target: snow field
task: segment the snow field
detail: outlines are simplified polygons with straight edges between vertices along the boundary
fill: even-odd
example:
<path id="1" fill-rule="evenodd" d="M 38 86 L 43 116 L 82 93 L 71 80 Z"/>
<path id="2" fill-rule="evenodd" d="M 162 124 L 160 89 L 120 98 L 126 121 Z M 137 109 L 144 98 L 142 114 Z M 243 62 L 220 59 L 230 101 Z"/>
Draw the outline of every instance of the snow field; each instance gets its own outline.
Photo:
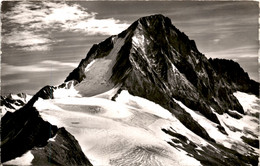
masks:
<path id="1" fill-rule="evenodd" d="M 132 96 L 127 91 L 123 91 L 118 97 L 116 102 L 107 99 L 100 96 L 77 98 L 79 97 L 67 97 L 62 99 L 44 100 L 40 100 L 34 103 L 44 120 L 49 121 L 50 123 L 59 127 L 65 127 L 79 142 L 83 151 L 94 165 L 116 165 L 124 161 L 122 156 L 129 158 L 125 161 L 134 160 L 141 161 L 145 159 L 149 163 L 163 163 L 163 165 L 172 165 L 178 163 L 178 165 L 200 165 L 200 162 L 193 158 L 188 156 L 186 152 L 180 149 L 175 149 L 166 142 L 171 141 L 171 137 L 160 130 L 171 126 L 177 130 L 181 130 L 186 134 L 194 138 L 193 141 L 201 141 L 197 144 L 201 144 L 203 140 L 187 129 L 173 116 L 169 112 L 158 105 L 143 98 Z M 158 154 L 153 152 L 159 149 L 164 149 Z M 107 94 L 115 92 L 111 89 Z M 128 103 L 126 99 L 130 101 Z"/>

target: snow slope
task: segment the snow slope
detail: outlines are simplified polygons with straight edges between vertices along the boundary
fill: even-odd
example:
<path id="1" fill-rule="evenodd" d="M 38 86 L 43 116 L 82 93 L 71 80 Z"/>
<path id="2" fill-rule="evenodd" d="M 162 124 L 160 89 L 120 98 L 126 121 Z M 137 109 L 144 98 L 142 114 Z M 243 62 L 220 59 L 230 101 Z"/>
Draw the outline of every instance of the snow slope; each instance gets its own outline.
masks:
<path id="1" fill-rule="evenodd" d="M 121 38 L 115 37 L 113 38 L 114 46 L 112 50 L 106 57 L 102 58 L 98 58 L 92 61 L 86 66 L 84 75 L 85 74 L 86 78 L 81 82 L 75 86 L 75 90 L 77 90 L 81 96 L 92 96 L 97 95 L 101 93 L 103 93 L 113 88 L 114 84 L 110 81 L 110 79 L 112 75 L 112 69 L 116 62 L 116 59 L 119 51 L 122 47 L 125 41 L 125 38 Z"/>
<path id="2" fill-rule="evenodd" d="M 199 146 L 205 146 L 209 144 L 186 128 L 173 116 L 166 110 L 159 105 L 142 98 L 133 96 L 126 91 L 122 91 L 118 97 L 116 102 L 107 99 L 105 94 L 91 97 L 68 97 L 60 99 L 44 100 L 38 100 L 35 105 L 43 119 L 49 121 L 50 123 L 59 127 L 65 127 L 78 141 L 84 153 L 94 165 L 125 165 L 129 163 L 133 163 L 137 165 L 200 165 L 200 162 L 190 156 L 184 151 L 170 146 L 167 142 L 171 141 L 171 136 L 164 133 L 161 129 L 170 127 L 175 130 L 180 131 Z M 113 90 L 106 92 L 113 93 Z"/>
<path id="3" fill-rule="evenodd" d="M 222 126 L 224 126 L 227 135 L 223 134 L 218 130 L 217 125 L 206 118 L 198 112 L 192 110 L 186 107 L 182 102 L 175 100 L 181 107 L 185 109 L 186 112 L 190 113 L 193 118 L 208 132 L 210 136 L 216 140 L 218 144 L 223 144 L 225 147 L 236 150 L 240 153 L 245 154 L 250 153 L 259 152 L 259 149 L 254 148 L 245 143 L 241 137 L 243 136 L 249 138 L 258 139 L 259 119 L 254 115 L 257 111 L 259 114 L 259 104 L 260 100 L 254 95 L 250 95 L 242 92 L 236 92 L 234 94 L 242 105 L 246 113 L 245 115 L 239 114 L 243 117 L 241 119 L 237 119 L 232 117 L 226 113 L 222 115 L 216 114 Z"/>

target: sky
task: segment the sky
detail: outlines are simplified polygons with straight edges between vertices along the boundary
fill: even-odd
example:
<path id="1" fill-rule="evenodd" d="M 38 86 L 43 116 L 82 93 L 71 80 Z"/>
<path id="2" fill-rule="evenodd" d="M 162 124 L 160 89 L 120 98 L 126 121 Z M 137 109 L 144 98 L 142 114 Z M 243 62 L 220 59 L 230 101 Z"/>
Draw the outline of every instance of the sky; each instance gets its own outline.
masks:
<path id="1" fill-rule="evenodd" d="M 258 2 L 254 1 L 162 1 L 77 1 L 49 2 L 45 1 L 23 2 L 3 1 L 1 5 L 1 20 L 2 24 L 1 37 L 1 88 L 2 94 L 15 93 L 25 93 L 34 94 L 45 85 L 57 85 L 62 83 L 68 75 L 86 55 L 93 44 L 101 42 L 111 35 L 116 35 L 125 29 L 140 17 L 156 14 L 162 14 L 170 18 L 175 26 L 196 42 L 198 49 L 207 57 L 233 59 L 239 63 L 249 75 L 253 79 L 258 81 L 258 51 L 259 47 L 258 28 L 259 9 Z"/>

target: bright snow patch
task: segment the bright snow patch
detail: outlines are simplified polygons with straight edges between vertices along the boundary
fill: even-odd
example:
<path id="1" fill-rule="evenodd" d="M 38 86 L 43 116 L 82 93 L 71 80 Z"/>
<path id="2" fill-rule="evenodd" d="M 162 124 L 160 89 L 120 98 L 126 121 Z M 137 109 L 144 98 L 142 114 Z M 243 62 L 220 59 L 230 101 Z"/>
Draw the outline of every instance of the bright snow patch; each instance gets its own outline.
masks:
<path id="1" fill-rule="evenodd" d="M 233 94 L 238 100 L 242 106 L 246 114 L 252 114 L 259 113 L 260 111 L 260 99 L 255 96 L 256 95 L 251 95 L 246 93 L 240 92 L 238 91 Z"/>
<path id="2" fill-rule="evenodd" d="M 12 99 L 19 100 L 23 99 L 22 98 L 15 94 L 10 94 Z"/>
<path id="3" fill-rule="evenodd" d="M 91 67 L 96 60 L 91 61 L 87 66 L 86 65 L 85 72 L 89 71 Z"/>
<path id="4" fill-rule="evenodd" d="M 55 142 L 55 141 L 57 134 L 53 137 L 48 139 L 48 142 Z"/>
<path id="5" fill-rule="evenodd" d="M 71 97 L 81 97 L 81 96 L 77 90 L 75 89 L 73 85 L 71 85 L 71 87 L 67 89 L 65 88 L 59 88 L 54 90 L 53 95 L 54 98 L 58 98 Z"/>
<path id="6" fill-rule="evenodd" d="M 244 110 L 246 115 L 243 116 L 239 121 L 235 119 L 231 120 L 232 122 L 232 124 L 229 123 L 231 122 L 226 121 L 226 124 L 232 125 L 236 128 L 237 128 L 244 131 L 243 132 L 247 135 L 250 135 L 250 133 L 254 133 L 255 136 L 258 136 L 259 132 L 259 117 L 258 117 L 260 113 L 260 99 L 258 98 L 254 95 L 250 95 L 246 93 L 241 92 L 238 92 L 234 93 L 234 94 L 237 99 L 238 99 Z M 247 132 L 244 130 L 251 131 L 249 132 Z"/>
<path id="7" fill-rule="evenodd" d="M 103 93 L 99 94 L 93 97 L 99 98 L 102 98 L 110 100 L 113 98 L 119 89 L 121 87 L 117 86 L 119 87 L 115 87 Z"/>
<path id="8" fill-rule="evenodd" d="M 25 93 L 25 98 L 20 97 L 16 94 L 11 94 L 12 99 L 17 100 L 21 100 L 25 102 L 26 104 L 32 97 L 33 96 L 26 94 Z"/>
<path id="9" fill-rule="evenodd" d="M 228 133 L 230 140 L 230 142 L 232 142 L 234 146 L 231 147 L 235 148 L 234 147 L 241 153 L 242 153 L 246 154 L 251 147 L 245 143 L 243 141 L 241 137 L 244 136 L 248 138 L 254 139 L 258 140 L 259 128 L 259 120 L 257 117 L 257 112 L 259 115 L 259 106 L 260 100 L 255 95 L 251 95 L 241 92 L 239 92 L 234 93 L 234 94 L 239 101 L 243 108 L 245 112 L 245 115 L 239 114 L 243 117 L 240 119 L 236 119 L 232 117 L 225 113 L 222 115 L 218 115 L 217 113 L 218 118 L 221 122 L 222 126 L 224 126 L 227 133 Z M 253 148 L 256 153 L 259 153 L 259 149 Z"/>
<path id="10" fill-rule="evenodd" d="M 32 151 L 28 151 L 28 152 L 24 154 L 20 157 L 18 157 L 14 159 L 4 163 L 2 164 L 7 165 L 16 165 L 25 166 L 25 165 L 27 166 L 33 164 L 31 163 L 34 158 L 34 157 L 31 152 Z"/>
<path id="11" fill-rule="evenodd" d="M 85 73 L 86 77 L 85 79 L 75 86 L 75 89 L 83 96 L 93 96 L 104 92 L 108 90 L 112 89 L 112 84 L 109 83 L 109 79 L 111 75 L 111 73 L 110 69 L 113 62 L 111 59 L 100 58 L 100 59 L 95 60 L 95 64 L 94 62 Z"/>
<path id="12" fill-rule="evenodd" d="M 144 52 L 145 45 L 144 47 L 145 42 L 145 38 L 144 35 L 139 34 L 135 34 L 137 35 L 134 35 L 132 39 L 133 43 L 137 45 L 137 46 L 141 46 L 140 47 Z"/>
<path id="13" fill-rule="evenodd" d="M 126 105 L 128 105 L 136 109 L 141 109 L 146 112 L 149 113 L 150 113 L 165 119 L 173 119 L 173 117 L 171 113 L 167 110 L 162 108 L 159 104 L 154 103 L 146 99 L 136 96 L 130 95 L 128 91 L 125 90 L 124 89 L 116 99 L 117 102 L 122 103 Z"/>

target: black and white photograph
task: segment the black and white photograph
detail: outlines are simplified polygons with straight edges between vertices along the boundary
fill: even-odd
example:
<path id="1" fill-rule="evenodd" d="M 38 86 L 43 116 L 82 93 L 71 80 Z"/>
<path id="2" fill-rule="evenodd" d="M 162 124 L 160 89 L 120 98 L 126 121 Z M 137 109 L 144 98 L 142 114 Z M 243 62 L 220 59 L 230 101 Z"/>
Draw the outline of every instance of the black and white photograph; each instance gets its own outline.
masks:
<path id="1" fill-rule="evenodd" d="M 1 126 L 0 164 L 6 166 L 259 166 L 259 116 L 260 112 L 259 83 L 259 1 L 213 1 L 170 1 L 158 0 L 136 1 L 132 0 L 124 1 L 22 1 L 2 0 L 1 5 Z"/>

